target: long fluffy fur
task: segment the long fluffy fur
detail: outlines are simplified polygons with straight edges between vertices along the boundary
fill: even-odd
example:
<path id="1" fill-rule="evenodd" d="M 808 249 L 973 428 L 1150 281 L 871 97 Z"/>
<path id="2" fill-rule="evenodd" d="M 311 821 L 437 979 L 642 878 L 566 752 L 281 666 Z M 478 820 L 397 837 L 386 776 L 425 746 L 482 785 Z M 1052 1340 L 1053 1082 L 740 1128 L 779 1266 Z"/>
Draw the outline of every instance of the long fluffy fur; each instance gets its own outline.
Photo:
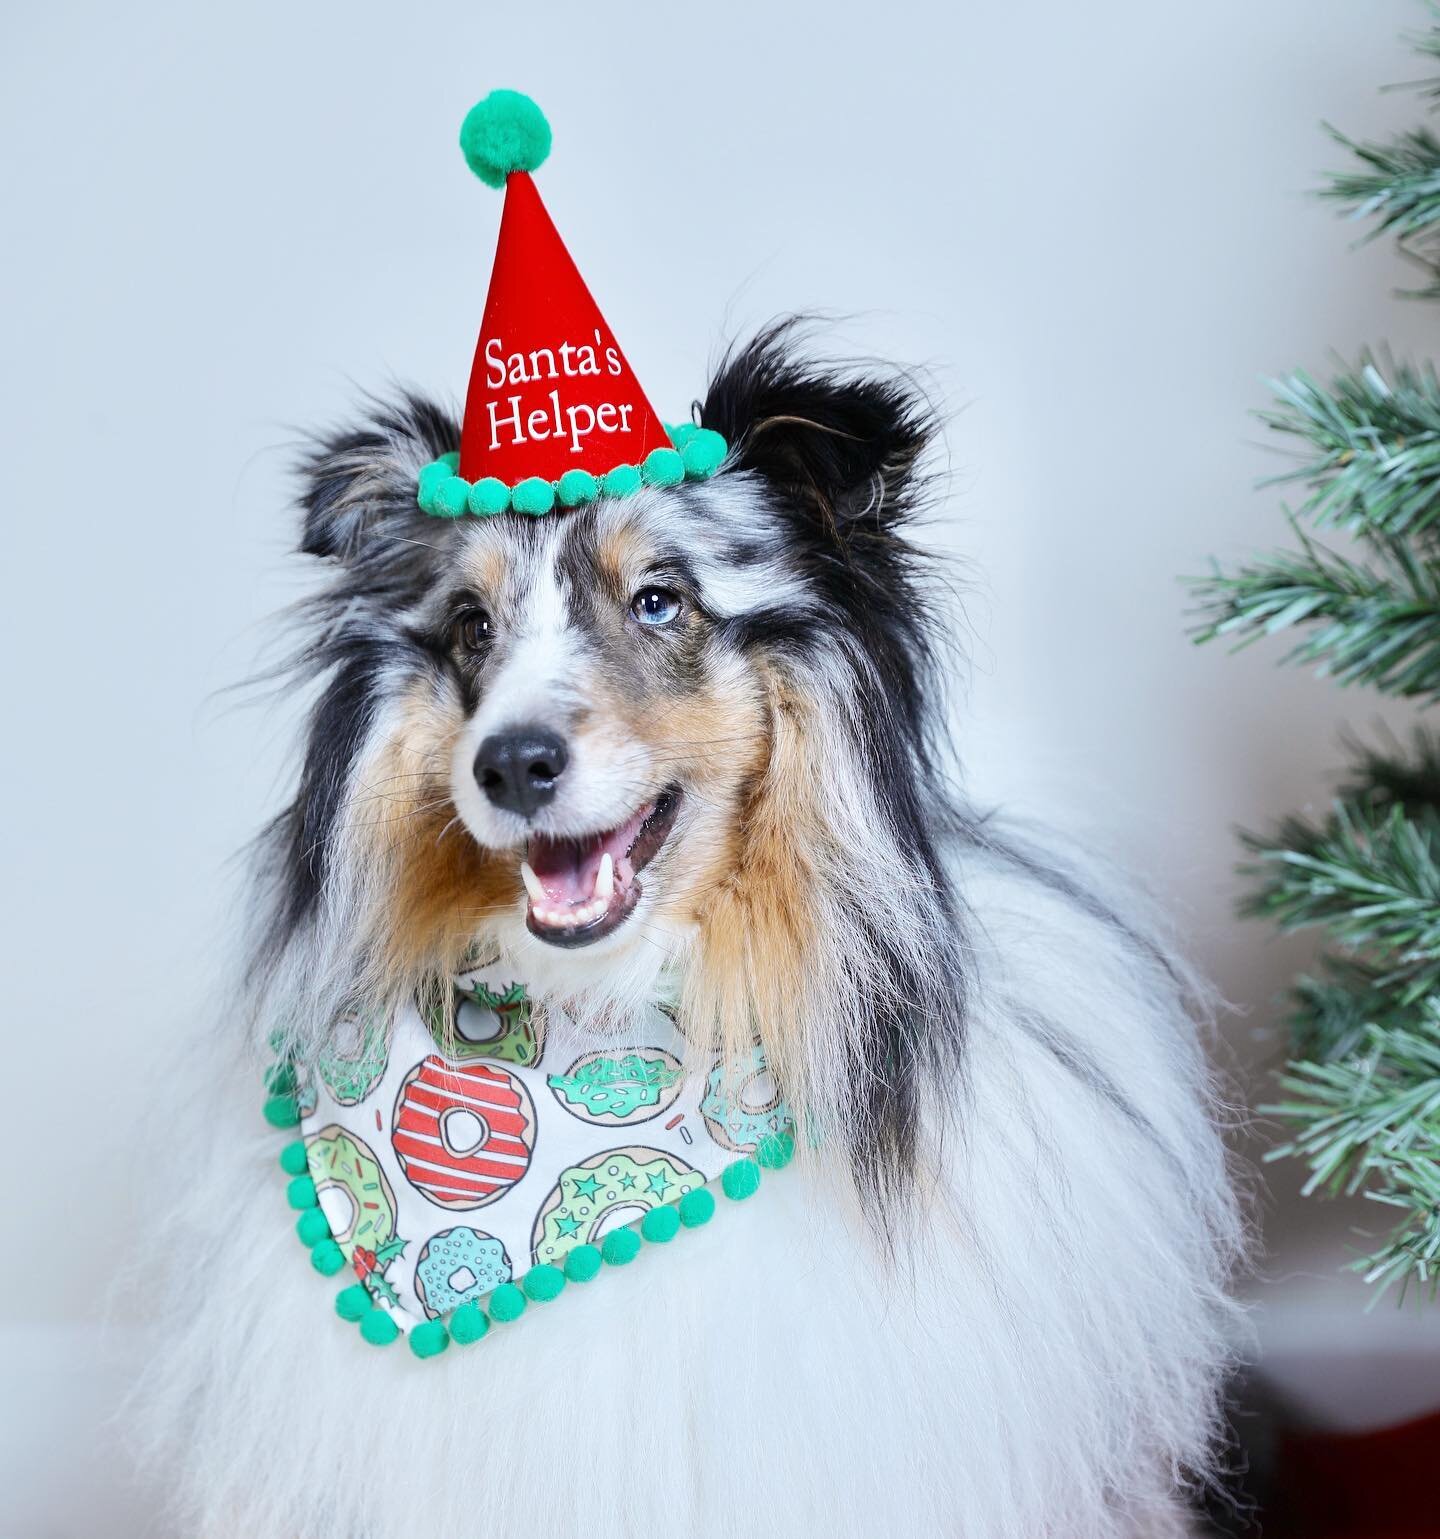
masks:
<path id="1" fill-rule="evenodd" d="M 971 1539 L 1102 1539 L 1181 1532 L 1187 1486 L 1207 1471 L 1234 1321 L 1226 1287 L 1242 1241 L 1184 971 L 1098 876 L 950 803 L 934 743 L 934 610 L 921 556 L 907 538 L 929 418 L 902 380 L 837 372 L 803 358 L 782 326 L 725 359 L 701 411 L 735 448 L 718 483 L 633 509 L 634 528 L 583 519 L 528 533 L 531 560 L 563 562 L 674 521 L 715 611 L 694 679 L 764 727 L 762 758 L 747 758 L 715 795 L 715 846 L 685 910 L 612 988 L 640 1000 L 672 969 L 689 1030 L 742 1042 L 758 1029 L 816 1147 L 760 1197 L 666 1251 L 438 1364 L 367 1352 L 326 1316 L 328 1292 L 297 1256 L 278 1198 L 274 1138 L 255 1126 L 255 1055 L 238 1037 L 205 1052 L 204 1131 L 194 1134 L 195 1176 L 166 1254 L 177 1307 L 174 1340 L 143 1396 L 184 1534 L 384 1539 L 418 1533 L 545 1536 L 959 1534 Z M 464 691 L 438 664 L 425 606 L 448 563 L 487 559 L 474 540 L 459 552 L 413 511 L 415 470 L 454 441 L 444 415 L 413 399 L 322 445 L 308 468 L 304 548 L 335 563 L 333 582 L 312 604 L 302 671 L 324 679 L 298 795 L 262 843 L 258 939 L 249 977 L 249 1018 L 313 1050 L 340 1006 L 396 987 L 391 935 L 416 845 L 456 848 L 425 880 L 478 894 L 465 924 L 420 923 L 436 944 L 400 980 L 410 989 L 486 926 L 534 967 L 544 961 L 507 930 L 507 887 L 466 835 L 416 814 L 445 783 L 433 752 L 393 765 L 397 724 Z M 375 825 L 376 754 L 380 757 L 408 817 L 400 834 Z M 582 970 L 552 985 L 569 1005 L 604 988 Z M 527 972 L 542 1007 L 551 984 Z"/>

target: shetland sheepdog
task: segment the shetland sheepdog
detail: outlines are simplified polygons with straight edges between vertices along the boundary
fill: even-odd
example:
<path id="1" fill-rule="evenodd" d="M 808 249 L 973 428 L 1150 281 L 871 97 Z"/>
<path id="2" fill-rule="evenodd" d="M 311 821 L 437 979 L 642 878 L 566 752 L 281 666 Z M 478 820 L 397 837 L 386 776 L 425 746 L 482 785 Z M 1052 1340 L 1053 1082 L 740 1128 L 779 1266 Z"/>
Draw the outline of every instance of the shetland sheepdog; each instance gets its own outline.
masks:
<path id="1" fill-rule="evenodd" d="M 826 362 L 795 323 L 781 323 L 726 353 L 695 416 L 731 446 L 713 480 L 609 498 L 551 517 L 433 518 L 416 509 L 417 471 L 459 444 L 453 416 L 412 394 L 313 444 L 303 464 L 301 552 L 324 567 L 323 585 L 302 605 L 297 675 L 315 690 L 295 795 L 257 843 L 254 932 L 241 987 L 200 1051 L 184 1205 L 164 1250 L 172 1291 L 163 1351 L 142 1396 L 178 1532 L 238 1539 L 615 1539 L 748 1535 L 1092 1539 L 1179 1534 L 1212 1462 L 1236 1315 L 1228 1288 L 1243 1238 L 1200 1037 L 1205 992 L 1100 870 L 958 794 L 939 691 L 950 644 L 944 580 L 915 532 L 932 501 L 933 411 L 904 373 Z M 760 1194 L 656 1256 L 432 1362 L 372 1349 L 335 1320 L 328 1291 L 296 1251 L 257 1098 L 272 1033 L 303 1067 L 359 1009 L 375 1019 L 454 976 L 479 946 L 504 959 L 548 1029 L 613 1036 L 661 999 L 705 1063 L 759 1042 L 799 1131 L 797 1157 Z"/>

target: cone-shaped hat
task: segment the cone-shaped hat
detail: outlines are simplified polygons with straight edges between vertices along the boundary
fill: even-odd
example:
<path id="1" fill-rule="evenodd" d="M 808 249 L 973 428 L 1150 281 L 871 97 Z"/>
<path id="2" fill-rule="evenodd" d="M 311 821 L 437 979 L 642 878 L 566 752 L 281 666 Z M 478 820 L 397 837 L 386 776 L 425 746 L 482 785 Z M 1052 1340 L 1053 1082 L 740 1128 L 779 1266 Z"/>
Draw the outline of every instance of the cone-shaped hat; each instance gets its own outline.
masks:
<path id="1" fill-rule="evenodd" d="M 544 161 L 551 143 L 550 127 L 533 100 L 514 92 L 497 90 L 472 109 L 461 130 L 460 143 L 470 167 L 488 185 L 505 188 L 505 202 L 485 310 L 468 389 L 459 456 L 448 456 L 420 473 L 420 505 L 435 516 L 490 515 L 511 509 L 537 515 L 607 495 L 625 495 L 645 484 L 669 485 L 714 474 L 725 454 L 721 436 L 688 425 L 668 431 L 651 406 L 545 208 L 530 173 Z"/>

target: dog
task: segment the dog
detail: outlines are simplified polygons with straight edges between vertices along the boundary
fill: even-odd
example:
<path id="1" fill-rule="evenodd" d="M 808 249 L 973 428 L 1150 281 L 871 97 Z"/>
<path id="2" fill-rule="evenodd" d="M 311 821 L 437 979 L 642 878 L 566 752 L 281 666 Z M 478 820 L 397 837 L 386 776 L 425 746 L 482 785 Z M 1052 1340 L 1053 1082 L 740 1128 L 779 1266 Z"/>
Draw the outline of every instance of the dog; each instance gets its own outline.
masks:
<path id="1" fill-rule="evenodd" d="M 788 321 L 726 352 L 696 413 L 731 446 L 714 479 L 598 500 L 560 516 L 435 520 L 416 511 L 416 474 L 459 441 L 449 413 L 410 393 L 314 444 L 303 465 L 301 551 L 324 566 L 324 584 L 302 607 L 297 675 L 315 689 L 296 794 L 257 843 L 253 931 L 242 985 L 199 1052 L 185 1200 L 166 1245 L 166 1340 L 142 1399 L 179 1532 L 239 1539 L 359 1539 L 921 1534 L 983 1539 L 1099 1539 L 1180 1534 L 1214 1460 L 1222 1389 L 1236 1343 L 1231 1281 L 1244 1236 L 1201 1041 L 1205 993 L 1100 866 L 965 802 L 955 789 L 940 690 L 951 645 L 945 574 L 915 536 L 933 496 L 934 409 L 903 372 L 828 363 Z M 271 1131 L 254 1112 L 271 1034 L 303 1071 L 359 1009 L 378 1021 L 460 973 L 480 949 L 519 979 L 557 1054 L 570 1031 L 618 1041 L 658 1002 L 690 1045 L 684 1072 L 760 1046 L 795 1127 L 795 1159 L 714 1222 L 432 1363 L 372 1350 L 334 1319 L 324 1285 L 293 1251 Z"/>

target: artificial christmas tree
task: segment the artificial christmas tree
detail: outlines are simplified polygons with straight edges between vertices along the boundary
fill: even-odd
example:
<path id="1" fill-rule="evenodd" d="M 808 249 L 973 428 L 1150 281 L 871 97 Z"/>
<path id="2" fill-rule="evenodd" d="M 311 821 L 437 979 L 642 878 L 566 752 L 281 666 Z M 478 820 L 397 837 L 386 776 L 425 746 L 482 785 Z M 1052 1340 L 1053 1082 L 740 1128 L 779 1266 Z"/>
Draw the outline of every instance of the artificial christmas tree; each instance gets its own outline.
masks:
<path id="1" fill-rule="evenodd" d="M 1394 1210 L 1396 1221 L 1375 1251 L 1354 1263 L 1378 1287 L 1435 1291 L 1440 1257 L 1440 736 L 1421 724 L 1408 747 L 1354 748 L 1352 768 L 1323 821 L 1292 817 L 1267 836 L 1245 836 L 1252 889 L 1242 908 L 1290 930 L 1316 926 L 1330 941 L 1320 973 L 1298 979 L 1292 998 L 1293 1056 L 1281 1078 L 1284 1100 L 1266 1110 L 1283 1118 L 1292 1136 L 1272 1154 L 1300 1156 L 1312 1169 L 1305 1191 L 1359 1190 Z M 1272 385 L 1277 404 L 1261 418 L 1299 450 L 1298 466 L 1277 479 L 1303 485 L 1306 497 L 1289 519 L 1297 545 L 1195 584 L 1200 610 L 1196 639 L 1246 643 L 1285 631 L 1295 639 L 1283 661 L 1313 665 L 1322 675 L 1428 705 L 1440 700 L 1440 383 L 1434 368 L 1367 353 L 1324 385 L 1300 370 Z M 1426 276 L 1415 297 L 1440 299 L 1440 140 L 1423 126 L 1381 144 L 1358 143 L 1330 130 L 1359 165 L 1332 177 L 1322 193 L 1371 226 L 1366 237 L 1390 234 Z M 1432 4 L 1432 27 L 1414 41 L 1422 56 L 1440 60 L 1440 8 Z M 1426 94 L 1440 101 L 1440 79 L 1421 84 Z"/>

